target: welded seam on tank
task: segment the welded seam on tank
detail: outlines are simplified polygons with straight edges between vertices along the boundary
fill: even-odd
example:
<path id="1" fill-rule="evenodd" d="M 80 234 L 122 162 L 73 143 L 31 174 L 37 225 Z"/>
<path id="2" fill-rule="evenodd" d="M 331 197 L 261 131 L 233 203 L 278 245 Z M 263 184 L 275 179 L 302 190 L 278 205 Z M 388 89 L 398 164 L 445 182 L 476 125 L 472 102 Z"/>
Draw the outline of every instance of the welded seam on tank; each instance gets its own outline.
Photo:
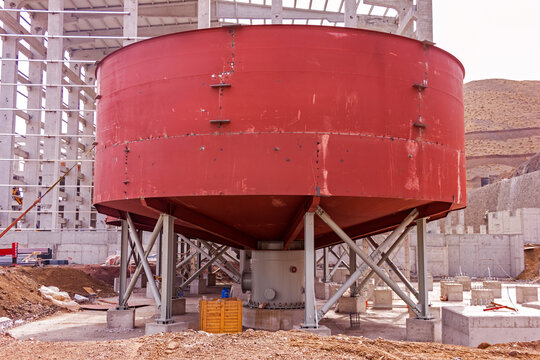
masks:
<path id="1" fill-rule="evenodd" d="M 330 135 L 353 136 L 368 138 L 373 138 L 384 139 L 392 141 L 396 140 L 401 141 L 411 141 L 430 145 L 446 147 L 450 147 L 449 145 L 437 142 L 432 142 L 424 140 L 419 140 L 389 136 L 365 134 L 322 132 L 248 132 L 232 132 L 228 133 L 214 133 L 198 134 L 168 135 L 160 137 L 156 137 L 142 138 L 124 141 L 107 146 L 112 147 L 121 146 L 127 144 L 146 141 L 163 140 L 179 138 L 210 136 L 220 136 L 243 135 L 271 135 L 281 134 L 298 135 L 302 134 L 311 135 Z"/>

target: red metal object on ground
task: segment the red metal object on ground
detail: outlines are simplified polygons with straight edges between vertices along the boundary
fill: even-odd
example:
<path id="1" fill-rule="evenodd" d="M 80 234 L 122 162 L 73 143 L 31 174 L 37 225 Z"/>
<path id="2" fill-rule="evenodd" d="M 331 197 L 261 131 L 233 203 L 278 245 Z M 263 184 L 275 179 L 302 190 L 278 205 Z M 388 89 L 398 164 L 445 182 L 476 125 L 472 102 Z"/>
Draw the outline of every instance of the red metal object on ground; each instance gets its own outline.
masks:
<path id="1" fill-rule="evenodd" d="M 159 214 L 165 212 L 175 215 L 178 232 L 238 247 L 254 248 L 257 241 L 289 241 L 300 236 L 303 213 L 318 202 L 352 238 L 386 231 L 398 225 L 412 208 L 418 208 L 421 216 L 443 217 L 448 211 L 465 207 L 464 118 L 462 92 L 464 69 L 457 59 L 441 49 L 412 39 L 372 31 L 333 27 L 273 25 L 268 26 L 225 27 L 172 34 L 130 45 L 104 58 L 98 68 L 99 92 L 94 201 L 99 211 L 110 216 L 123 217 L 129 211 L 139 226 L 150 228 Z M 316 247 L 341 242 L 326 225 L 317 219 L 315 225 Z"/>
<path id="2" fill-rule="evenodd" d="M 0 249 L 0 256 L 2 256 L 11 255 L 12 259 L 12 264 L 15 265 L 17 264 L 18 250 L 18 243 L 14 242 L 11 247 L 12 248 L 8 248 Z"/>

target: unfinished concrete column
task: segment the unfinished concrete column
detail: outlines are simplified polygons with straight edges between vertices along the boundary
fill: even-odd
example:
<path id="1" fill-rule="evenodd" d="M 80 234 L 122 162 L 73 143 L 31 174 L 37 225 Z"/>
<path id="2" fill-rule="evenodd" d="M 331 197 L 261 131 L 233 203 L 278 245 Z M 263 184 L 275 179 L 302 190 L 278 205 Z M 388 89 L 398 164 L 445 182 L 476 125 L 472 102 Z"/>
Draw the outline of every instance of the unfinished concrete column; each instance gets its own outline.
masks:
<path id="1" fill-rule="evenodd" d="M 123 40 L 123 47 L 137 41 L 138 31 L 138 0 L 124 0 L 124 11 L 129 13 L 123 16 L 123 36 L 128 38 Z"/>
<path id="2" fill-rule="evenodd" d="M 26 122 L 26 129 L 25 150 L 28 154 L 28 158 L 33 159 L 38 159 L 41 157 L 40 152 L 40 138 L 36 135 L 40 134 L 43 112 L 38 110 L 28 110 L 28 118 Z M 38 188 L 41 165 L 39 161 L 27 161 L 24 165 L 24 179 L 25 183 L 32 186 L 24 188 L 24 193 L 23 204 L 26 209 L 39 195 L 43 189 Z M 29 109 L 39 109 L 42 104 L 43 92 L 40 86 L 29 86 L 27 105 Z M 37 61 L 29 62 L 29 82 L 32 84 L 43 84 L 43 77 L 44 63 Z M 36 208 L 25 216 L 22 227 L 36 229 L 39 219 Z M 31 22 L 31 33 L 37 35 L 44 35 L 43 22 L 35 16 Z M 42 59 L 44 58 L 34 47 L 30 47 L 33 59 Z M 40 44 L 44 39 L 40 39 Z"/>
<path id="3" fill-rule="evenodd" d="M 79 193 L 81 200 L 79 204 L 79 223 L 82 228 L 88 228 L 92 226 L 91 216 L 92 206 L 93 165 L 93 163 L 89 161 L 82 161 L 79 176 L 79 182 L 80 186 Z M 92 101 L 88 101 L 83 104 L 83 109 L 82 116 L 84 121 L 81 123 L 82 129 L 82 134 L 81 143 L 85 151 L 91 148 L 94 138 L 93 140 L 95 126 L 94 125 L 94 117 L 95 103 Z M 94 73 L 95 71 L 95 65 L 85 67 L 85 75 L 84 80 L 86 84 L 95 84 L 95 79 Z M 88 160 L 92 159 L 91 155 L 82 160 Z"/>
<path id="4" fill-rule="evenodd" d="M 75 227 L 76 225 L 77 186 L 77 182 L 79 170 L 76 166 L 65 178 L 65 187 L 66 199 L 64 202 L 64 217 L 67 227 Z M 65 146 L 65 151 L 67 160 L 76 160 L 78 156 L 78 140 L 77 136 L 79 125 L 79 112 L 71 111 L 67 113 L 67 143 Z M 79 88 L 75 87 L 68 87 L 68 108 L 72 110 L 79 109 Z M 69 67 L 76 75 L 80 77 L 80 66 L 76 63 L 70 63 Z M 65 163 L 68 169 L 75 164 L 75 162 L 69 161 Z"/>
<path id="5" fill-rule="evenodd" d="M 433 31 L 432 0 L 417 0 L 417 8 L 416 15 L 417 19 L 416 26 L 416 38 L 421 41 L 428 41 L 433 42 Z"/>
<path id="6" fill-rule="evenodd" d="M 356 28 L 357 28 L 357 14 L 356 16 L 357 8 L 357 4 L 356 0 L 344 0 L 344 21 L 345 27 Z"/>
<path id="7" fill-rule="evenodd" d="M 58 61 L 64 59 L 63 38 L 54 36 L 63 36 L 63 21 L 64 17 L 63 13 L 53 11 L 64 9 L 64 0 L 49 0 L 49 10 L 53 12 L 48 13 L 48 37 L 47 48 L 46 81 L 47 85 L 46 98 L 45 124 L 44 128 L 45 134 L 54 135 L 49 138 L 43 138 L 43 157 L 44 157 L 42 178 L 43 182 L 46 186 L 52 185 L 56 181 L 60 175 L 60 164 L 59 160 L 61 156 L 60 145 L 60 141 L 62 114 L 62 86 L 57 86 L 62 83 L 63 77 L 63 63 Z M 48 196 L 43 199 L 42 203 L 46 213 L 41 216 L 41 227 L 47 229 L 58 229 L 59 188 L 55 187 Z"/>
<path id="8" fill-rule="evenodd" d="M 0 135 L 0 154 L 5 160 L 0 161 L 0 185 L 7 185 L 12 183 L 13 175 L 13 163 L 15 139 L 13 135 L 15 131 L 15 115 L 16 95 L 17 87 L 14 85 L 5 85 L 0 86 L 0 108 L 5 110 L 0 110 L 0 133 L 8 135 Z M 9 217 L 9 211 L 11 211 L 12 197 L 10 186 L 0 186 L 0 227 L 7 227 L 11 221 Z M 1 67 L 1 79 L 2 83 L 13 84 L 17 82 L 17 71 L 18 61 L 2 60 Z M 2 45 L 2 59 L 16 59 L 18 56 L 17 46 L 18 40 L 14 37 L 4 37 Z M 5 14 L 18 19 L 18 13 L 13 12 Z"/>
<path id="9" fill-rule="evenodd" d="M 282 0 L 272 0 L 271 9 L 271 16 L 272 24 L 281 24 L 283 21 L 283 17 L 282 15 L 283 11 L 283 7 Z"/>
<path id="10" fill-rule="evenodd" d="M 197 1 L 198 7 L 198 29 L 201 29 L 210 28 L 211 20 L 211 4 L 210 0 L 199 0 Z"/>

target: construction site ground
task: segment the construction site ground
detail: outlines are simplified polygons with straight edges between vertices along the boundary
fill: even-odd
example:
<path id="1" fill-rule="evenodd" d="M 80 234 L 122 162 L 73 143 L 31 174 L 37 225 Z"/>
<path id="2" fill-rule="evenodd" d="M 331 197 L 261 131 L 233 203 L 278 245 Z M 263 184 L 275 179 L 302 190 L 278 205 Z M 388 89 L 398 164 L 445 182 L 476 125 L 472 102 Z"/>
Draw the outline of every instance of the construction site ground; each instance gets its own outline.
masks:
<path id="1" fill-rule="evenodd" d="M 190 331 L 180 333 L 144 336 L 144 325 L 155 320 L 156 308 L 151 299 L 147 299 L 143 290 L 138 290 L 131 299 L 131 304 L 153 304 L 137 308 L 135 329 L 106 329 L 106 311 L 84 310 L 77 312 L 60 311 L 51 316 L 32 321 L 27 321 L 8 330 L 6 335 L 0 337 L 0 346 L 5 359 L 46 358 L 77 359 L 84 357 L 97 358 L 119 357 L 124 358 L 201 358 L 228 359 L 269 358 L 298 359 L 302 358 L 385 359 L 490 359 L 517 357 L 523 359 L 540 359 L 540 342 L 499 344 L 480 349 L 449 345 L 405 342 L 405 321 L 408 316 L 407 309 L 402 301 L 394 299 L 394 310 L 375 310 L 369 307 L 366 314 L 361 316 L 360 328 L 351 329 L 348 315 L 330 311 L 320 323 L 332 329 L 333 337 L 322 337 L 295 331 L 270 332 L 246 330 L 242 333 L 214 335 L 198 331 L 198 301 L 202 296 L 213 297 L 218 296 L 210 294 L 186 297 L 186 315 L 176 317 L 177 321 L 189 322 Z M 469 304 L 466 296 L 463 303 L 442 302 L 439 298 L 440 292 L 438 282 L 430 295 L 433 306 L 452 306 Z M 503 284 L 503 301 L 512 304 L 515 298 L 514 281 Z M 29 269 L 16 270 L 26 275 Z M 108 301 L 114 302 L 116 297 L 107 297 Z M 325 300 L 319 300 L 317 305 L 322 306 Z M 218 292 L 220 288 L 215 286 L 214 293 Z M 80 286 L 88 285 L 80 281 Z"/>

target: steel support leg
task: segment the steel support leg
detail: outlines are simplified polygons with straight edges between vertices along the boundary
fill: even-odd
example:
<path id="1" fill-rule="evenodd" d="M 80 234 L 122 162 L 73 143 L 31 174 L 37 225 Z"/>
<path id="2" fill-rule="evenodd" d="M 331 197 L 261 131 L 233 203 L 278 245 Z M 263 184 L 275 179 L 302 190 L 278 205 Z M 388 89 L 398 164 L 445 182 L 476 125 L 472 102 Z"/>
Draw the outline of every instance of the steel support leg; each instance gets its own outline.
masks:
<path id="1" fill-rule="evenodd" d="M 367 270 L 367 267 L 371 268 L 413 311 L 418 312 L 417 305 L 400 289 L 398 285 L 394 283 L 374 261 L 380 254 L 382 250 L 386 248 L 388 244 L 393 244 L 405 229 L 414 219 L 418 214 L 417 209 L 413 210 L 395 230 L 388 236 L 380 247 L 369 256 L 363 253 L 354 242 L 330 217 L 321 207 L 317 207 L 316 213 L 345 243 L 349 245 L 352 250 L 357 253 L 364 262 L 356 271 L 328 301 L 318 312 L 318 317 L 321 318 L 330 308 L 353 283 L 359 277 Z"/>
<path id="2" fill-rule="evenodd" d="M 119 297 L 118 304 L 116 308 L 119 310 L 123 310 L 127 308 L 127 299 L 124 300 L 124 296 L 126 291 L 127 279 L 128 258 L 129 234 L 128 224 L 125 220 L 121 220 L 121 235 L 120 258 L 119 288 Z"/>
<path id="3" fill-rule="evenodd" d="M 221 256 L 228 248 L 227 246 L 223 246 L 218 250 L 217 254 L 211 254 L 212 258 L 208 260 L 208 262 L 202 266 L 193 274 L 180 286 L 182 289 L 186 287 L 188 285 L 194 280 L 199 277 L 199 275 L 217 260 L 219 256 Z M 199 255 L 201 254 L 200 252 Z"/>
<path id="4" fill-rule="evenodd" d="M 161 273 L 162 278 L 161 287 L 161 297 L 160 318 L 156 321 L 161 324 L 166 324 L 174 322 L 172 315 L 172 300 L 174 289 L 175 267 L 175 261 L 176 253 L 175 248 L 176 238 L 174 230 L 174 217 L 170 215 L 161 215 L 164 217 L 163 224 L 162 249 L 162 255 L 161 259 L 162 265 Z"/>
<path id="5" fill-rule="evenodd" d="M 119 302 L 125 306 L 126 306 L 130 296 L 141 273 L 143 269 L 143 264 L 140 262 L 131 278 L 130 282 L 127 287 L 127 288 L 123 297 L 123 302 Z M 161 233 L 163 221 L 163 217 L 161 215 L 158 220 L 150 237 L 147 248 L 144 255 L 144 258 L 147 259 L 153 247 L 156 240 Z M 155 285 L 155 279 L 147 277 L 148 282 L 152 281 Z M 150 286 L 147 282 L 147 286 Z"/>
<path id="6" fill-rule="evenodd" d="M 322 281 L 325 283 L 329 282 L 330 281 L 329 276 L 329 258 L 328 260 L 329 251 L 328 247 L 325 247 L 323 250 L 323 277 Z"/>
<path id="7" fill-rule="evenodd" d="M 314 255 L 315 251 L 314 246 L 314 212 L 307 212 L 304 219 L 305 223 L 304 228 L 304 238 L 305 282 L 305 317 L 304 322 L 302 325 L 303 328 L 318 328 L 318 322 L 316 318 L 315 287 L 314 280 L 315 275 L 314 272 L 314 264 L 315 260 Z"/>
<path id="8" fill-rule="evenodd" d="M 152 272 L 150 267 L 142 245 L 141 241 L 137 232 L 134 224 L 129 213 L 127 213 L 127 221 L 129 225 L 129 229 L 131 237 L 135 244 L 137 251 L 141 258 L 141 262 L 146 275 L 149 280 L 148 283 L 150 285 L 157 307 L 161 306 L 161 297 L 158 289 L 155 283 Z M 160 219 L 162 218 L 160 215 Z"/>
<path id="9" fill-rule="evenodd" d="M 429 312 L 428 308 L 429 304 L 427 281 L 427 268 L 426 245 L 426 218 L 423 218 L 416 221 L 417 225 L 417 253 L 418 275 L 419 298 L 420 312 L 418 318 L 429 319 Z"/>
<path id="10" fill-rule="evenodd" d="M 356 254 L 351 247 L 349 250 L 349 276 L 353 275 L 357 268 L 356 258 Z M 356 296 L 357 294 L 357 282 L 355 281 L 354 280 L 350 288 L 350 292 L 351 296 Z M 352 241 L 356 244 L 355 240 Z"/>

